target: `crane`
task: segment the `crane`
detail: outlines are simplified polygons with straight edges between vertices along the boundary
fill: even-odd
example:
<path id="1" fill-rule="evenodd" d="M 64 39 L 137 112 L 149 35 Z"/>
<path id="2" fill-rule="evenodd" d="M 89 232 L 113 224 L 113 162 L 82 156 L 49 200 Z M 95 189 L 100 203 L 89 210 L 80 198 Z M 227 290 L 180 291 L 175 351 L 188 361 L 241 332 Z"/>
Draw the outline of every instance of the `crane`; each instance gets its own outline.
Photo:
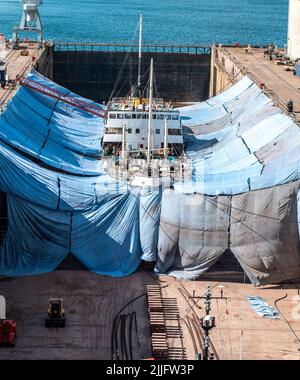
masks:
<path id="1" fill-rule="evenodd" d="M 12 37 L 13 47 L 16 48 L 18 47 L 19 31 L 37 32 L 38 36 L 38 45 L 40 49 L 42 46 L 42 40 L 43 38 L 42 25 L 38 7 L 43 4 L 43 0 L 21 0 L 23 7 L 23 12 L 21 21 L 19 26 L 15 26 L 13 29 L 13 35 Z"/>

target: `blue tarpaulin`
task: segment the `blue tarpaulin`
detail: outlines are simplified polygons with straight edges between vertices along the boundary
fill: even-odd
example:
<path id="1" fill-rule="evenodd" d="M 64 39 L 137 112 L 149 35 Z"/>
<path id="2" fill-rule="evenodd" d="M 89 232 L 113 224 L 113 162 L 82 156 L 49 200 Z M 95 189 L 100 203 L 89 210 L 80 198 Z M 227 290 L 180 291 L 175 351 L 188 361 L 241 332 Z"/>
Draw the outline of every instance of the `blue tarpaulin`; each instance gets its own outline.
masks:
<path id="1" fill-rule="evenodd" d="M 246 296 L 246 298 L 250 304 L 253 310 L 259 315 L 266 318 L 275 319 L 279 319 L 279 312 L 274 308 L 268 305 L 266 301 L 261 297 L 253 296 Z"/>
<path id="2" fill-rule="evenodd" d="M 60 169 L 70 173 L 86 175 L 97 175 L 101 170 L 101 139 L 103 135 L 103 119 L 63 102 L 47 96 L 32 89 L 21 86 L 0 119 L 0 139 L 11 146 L 38 159 L 54 168 Z M 28 79 L 58 90 L 65 94 L 81 99 L 80 97 L 55 84 L 33 71 L 28 75 Z"/>
<path id="3" fill-rule="evenodd" d="M 90 270 L 97 273 L 118 276 L 130 274 L 138 267 L 144 251 L 146 260 L 150 260 L 156 257 L 157 246 L 155 237 L 158 233 L 160 202 L 160 190 L 133 189 L 107 175 L 102 168 L 100 143 L 103 133 L 103 120 L 25 87 L 21 87 L 0 119 L 0 189 L 7 194 L 9 227 L 0 251 L 0 274 L 11 275 L 24 275 L 48 272 L 55 269 L 68 253 L 73 253 Z M 29 75 L 30 79 L 58 88 L 66 94 L 67 91 L 47 80 L 34 71 Z"/>

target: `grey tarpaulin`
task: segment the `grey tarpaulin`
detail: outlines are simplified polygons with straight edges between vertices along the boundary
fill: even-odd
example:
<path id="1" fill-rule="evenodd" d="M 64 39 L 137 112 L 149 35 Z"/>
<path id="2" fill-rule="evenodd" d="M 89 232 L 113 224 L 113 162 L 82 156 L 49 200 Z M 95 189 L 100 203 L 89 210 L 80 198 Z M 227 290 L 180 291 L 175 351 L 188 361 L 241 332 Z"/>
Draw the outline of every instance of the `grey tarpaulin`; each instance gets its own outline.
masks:
<path id="1" fill-rule="evenodd" d="M 250 78 L 245 77 L 223 93 L 204 102 L 185 107 L 179 109 L 183 126 L 186 145 L 186 156 L 193 169 L 192 180 L 175 183 L 174 190 L 163 192 L 159 238 L 157 271 L 183 278 L 195 279 L 210 268 L 227 250 L 231 250 L 251 280 L 255 284 L 272 283 L 300 277 L 300 246 L 299 239 L 300 201 L 299 190 L 300 168 L 300 129 L 291 118 L 282 112 Z"/>
<path id="2" fill-rule="evenodd" d="M 299 186 L 299 181 L 294 183 L 268 189 L 250 192 L 232 197 L 231 221 L 230 230 L 230 248 L 253 283 L 265 283 L 279 282 L 286 279 L 290 279 L 299 277 L 300 271 L 300 250 L 297 220 L 297 193 Z"/>
<path id="3" fill-rule="evenodd" d="M 197 278 L 217 261 L 228 248 L 232 251 L 250 279 L 253 284 L 273 283 L 288 279 L 294 279 L 300 277 L 300 249 L 297 216 L 297 194 L 299 187 L 299 181 L 267 189 L 249 192 L 233 196 L 226 196 L 210 197 L 199 194 L 180 194 L 173 190 L 168 190 L 163 193 L 159 236 L 157 270 L 161 273 L 167 273 L 176 277 L 192 279 Z"/>
<path id="4" fill-rule="evenodd" d="M 229 197 L 220 197 L 222 200 L 222 205 L 217 209 L 213 203 L 207 201 L 202 195 L 189 195 L 181 194 L 171 190 L 167 190 L 163 194 L 159 236 L 157 270 L 160 272 L 191 279 L 196 278 L 212 266 L 217 261 L 227 248 L 228 242 L 229 210 Z"/>

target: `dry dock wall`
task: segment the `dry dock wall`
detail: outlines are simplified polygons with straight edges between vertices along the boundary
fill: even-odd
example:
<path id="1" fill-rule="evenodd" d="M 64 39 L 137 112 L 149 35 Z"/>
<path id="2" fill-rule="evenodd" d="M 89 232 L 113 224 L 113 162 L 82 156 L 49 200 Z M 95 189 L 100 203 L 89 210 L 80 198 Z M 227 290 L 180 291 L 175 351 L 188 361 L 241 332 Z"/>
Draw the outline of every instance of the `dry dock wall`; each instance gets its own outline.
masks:
<path id="1" fill-rule="evenodd" d="M 215 96 L 225 91 L 242 78 L 246 74 L 240 66 L 239 62 L 235 60 L 233 56 L 224 48 L 221 46 L 213 46 L 211 50 L 211 63 L 210 82 L 209 97 Z"/>
<path id="2" fill-rule="evenodd" d="M 53 65 L 54 61 L 53 58 L 53 54 L 54 50 L 53 45 L 49 44 L 47 44 L 44 48 L 43 52 L 42 53 L 38 59 L 35 66 L 36 70 L 40 72 L 43 75 L 51 80 L 53 80 Z"/>
<path id="3" fill-rule="evenodd" d="M 36 65 L 37 70 L 48 78 L 69 89 L 83 96 L 99 102 L 108 100 L 113 90 L 122 67 L 124 65 L 114 96 L 124 96 L 128 94 L 131 84 L 137 79 L 137 53 L 113 51 L 93 51 L 93 45 L 85 45 L 83 50 L 75 46 L 56 45 L 46 46 Z M 160 96 L 167 100 L 175 100 L 183 102 L 190 102 L 203 101 L 224 91 L 244 76 L 245 74 L 239 65 L 225 47 L 219 46 L 214 46 L 210 48 L 193 48 L 194 52 L 177 52 L 161 52 L 144 52 L 143 57 L 142 73 L 147 73 L 150 63 L 150 58 L 154 57 L 155 67 L 155 76 L 157 89 Z M 143 84 L 148 79 L 148 75 L 144 75 Z"/>
<path id="4" fill-rule="evenodd" d="M 97 51 L 98 52 L 86 51 L 58 51 L 55 49 L 53 55 L 53 80 L 59 84 L 83 96 L 99 102 L 108 100 L 113 90 L 120 71 L 124 63 L 122 75 L 115 92 L 113 96 L 125 96 L 129 93 L 131 86 L 137 79 L 137 68 L 138 56 L 136 52 L 129 54 L 125 52 Z M 158 95 L 166 100 L 189 102 L 207 100 L 209 93 L 210 69 L 210 48 L 208 53 L 203 54 L 181 53 L 147 52 L 143 54 L 142 73 L 146 74 L 149 70 L 151 56 L 154 58 L 155 72 L 155 79 Z M 148 78 L 148 74 L 143 77 L 142 84 L 145 85 Z"/>

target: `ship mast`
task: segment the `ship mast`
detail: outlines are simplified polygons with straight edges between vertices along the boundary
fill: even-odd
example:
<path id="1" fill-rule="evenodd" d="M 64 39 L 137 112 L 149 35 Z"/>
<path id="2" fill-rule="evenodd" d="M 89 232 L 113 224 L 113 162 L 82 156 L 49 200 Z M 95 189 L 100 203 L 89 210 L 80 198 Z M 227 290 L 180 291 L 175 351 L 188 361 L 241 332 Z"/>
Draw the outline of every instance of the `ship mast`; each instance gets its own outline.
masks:
<path id="1" fill-rule="evenodd" d="M 148 130 L 148 135 L 147 142 L 148 146 L 147 151 L 147 164 L 150 164 L 151 156 L 151 144 L 152 124 L 152 117 L 153 109 L 152 111 L 153 99 L 153 58 L 151 58 L 150 75 L 149 97 L 149 111 Z"/>
<path id="2" fill-rule="evenodd" d="M 167 119 L 165 116 L 164 121 L 164 157 L 167 157 L 168 155 L 168 126 Z"/>
<path id="3" fill-rule="evenodd" d="M 138 92 L 140 98 L 141 96 L 141 69 L 142 51 L 142 27 L 143 17 L 141 13 L 140 18 L 139 35 L 139 45 L 138 62 Z"/>
<path id="4" fill-rule="evenodd" d="M 127 124 L 123 123 L 122 128 L 122 155 L 121 153 L 122 159 L 124 159 L 126 158 L 126 125 Z"/>

